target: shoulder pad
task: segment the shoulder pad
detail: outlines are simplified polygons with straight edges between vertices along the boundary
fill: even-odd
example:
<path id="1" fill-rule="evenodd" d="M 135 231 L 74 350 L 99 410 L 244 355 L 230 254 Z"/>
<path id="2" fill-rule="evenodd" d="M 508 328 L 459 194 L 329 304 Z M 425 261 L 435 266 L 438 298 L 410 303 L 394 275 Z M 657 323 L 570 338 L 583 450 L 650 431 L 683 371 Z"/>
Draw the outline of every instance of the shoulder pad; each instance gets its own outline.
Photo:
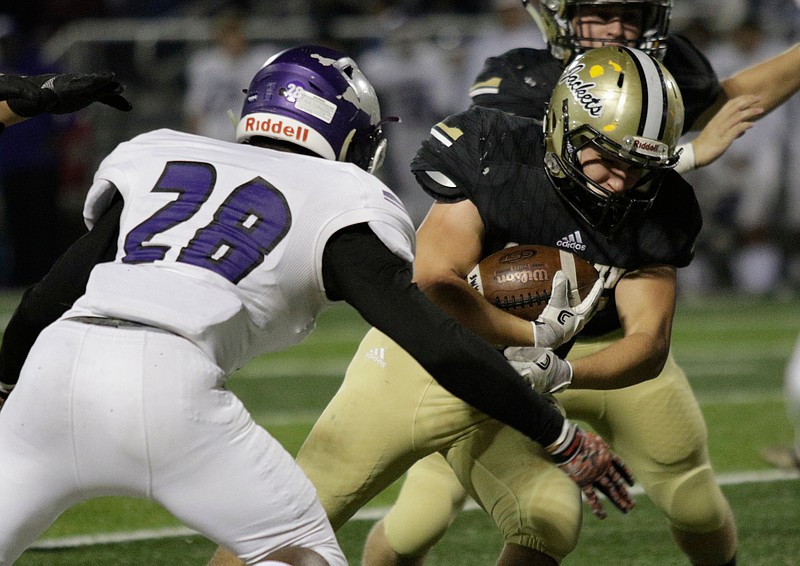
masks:
<path id="1" fill-rule="evenodd" d="M 499 109 L 512 114 L 540 119 L 544 116 L 546 106 L 555 85 L 563 69 L 560 63 L 546 50 L 542 49 L 521 48 L 511 50 L 499 56 L 488 58 L 484 66 L 469 91 L 474 105 Z"/>

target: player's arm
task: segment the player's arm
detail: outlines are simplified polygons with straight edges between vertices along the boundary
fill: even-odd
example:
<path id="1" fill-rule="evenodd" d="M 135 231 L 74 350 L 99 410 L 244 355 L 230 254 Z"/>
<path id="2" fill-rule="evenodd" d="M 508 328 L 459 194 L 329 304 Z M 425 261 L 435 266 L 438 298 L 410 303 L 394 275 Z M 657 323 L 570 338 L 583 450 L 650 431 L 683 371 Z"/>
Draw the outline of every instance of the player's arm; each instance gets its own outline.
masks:
<path id="1" fill-rule="evenodd" d="M 0 132 L 6 127 L 20 122 L 25 120 L 25 118 L 14 112 L 9 105 L 8 100 L 11 98 L 20 98 L 33 99 L 38 96 L 38 90 L 34 84 L 29 81 L 23 80 L 19 77 L 12 75 L 6 75 L 0 75 Z"/>
<path id="2" fill-rule="evenodd" d="M 0 123 L 4 126 L 8 126 L 30 117 L 45 113 L 61 114 L 77 111 L 95 102 L 101 103 L 123 111 L 131 110 L 131 105 L 122 95 L 124 87 L 116 78 L 115 74 L 110 72 L 86 74 L 47 74 L 34 76 L 0 75 L 0 105 Z"/>
<path id="3" fill-rule="evenodd" d="M 26 119 L 15 114 L 9 107 L 7 101 L 0 101 L 0 131 L 6 127 L 21 122 Z"/>
<path id="4" fill-rule="evenodd" d="M 730 100 L 742 95 L 752 95 L 758 97 L 760 107 L 764 111 L 753 119 L 762 117 L 781 105 L 800 89 L 800 75 L 797 71 L 800 66 L 800 42 L 780 54 L 741 70 L 720 82 L 723 91 L 714 104 L 704 112 L 692 126 L 692 130 L 699 130 Z"/>
<path id="5" fill-rule="evenodd" d="M 17 382 L 21 368 L 31 347 L 42 330 L 62 315 L 85 290 L 90 271 L 98 263 L 113 260 L 116 253 L 116 243 L 119 225 L 119 218 L 123 202 L 118 193 L 112 205 L 97 221 L 91 230 L 78 240 L 60 256 L 46 276 L 38 283 L 27 289 L 6 328 L 0 347 L 0 389 L 10 391 Z"/>
<path id="6" fill-rule="evenodd" d="M 448 391 L 483 412 L 515 428 L 543 446 L 557 465 L 579 485 L 596 515 L 602 518 L 606 516 L 595 490 L 601 491 L 624 513 L 633 507 L 624 483 L 633 484 L 630 472 L 618 458 L 610 453 L 604 441 L 594 434 L 580 430 L 522 380 L 500 354 L 477 336 L 466 330 L 427 299 L 412 282 L 410 265 L 390 251 L 364 223 L 335 233 L 326 245 L 323 257 L 323 277 L 328 297 L 346 301 L 357 309 L 366 320 L 385 333 L 410 354 Z"/>
<path id="7" fill-rule="evenodd" d="M 695 139 L 690 142 L 679 146 L 682 152 L 676 171 L 683 173 L 711 164 L 722 155 L 735 140 L 741 136 L 754 125 L 754 121 L 764 113 L 764 109 L 759 105 L 760 98 L 753 95 L 741 95 L 726 102 L 705 126 Z"/>
<path id="8" fill-rule="evenodd" d="M 356 308 L 368 322 L 385 333 L 409 353 L 451 393 L 490 415 L 520 430 L 536 441 L 545 444 L 554 440 L 563 423 L 563 417 L 546 401 L 533 391 L 508 364 L 501 354 L 475 335 L 466 330 L 427 299 L 413 283 L 411 277 L 411 266 L 390 251 L 365 224 L 336 233 L 327 244 L 323 258 L 323 270 L 326 292 L 331 299 L 344 300 Z"/>
<path id="9" fill-rule="evenodd" d="M 503 345 L 532 346 L 534 338 L 531 323 L 494 307 L 470 286 L 465 278 L 468 273 L 481 259 L 484 224 L 476 207 L 469 199 L 454 203 L 435 203 L 417 231 L 417 253 L 414 263 L 414 279 L 420 288 L 433 302 L 466 327 L 479 335 L 491 344 Z"/>
<path id="10" fill-rule="evenodd" d="M 627 273 L 615 287 L 616 304 L 624 336 L 599 352 L 572 361 L 573 373 L 572 388 L 611 389 L 629 386 L 656 377 L 660 372 L 668 356 L 672 325 L 675 309 L 676 287 L 676 268 L 669 266 L 656 266 Z"/>

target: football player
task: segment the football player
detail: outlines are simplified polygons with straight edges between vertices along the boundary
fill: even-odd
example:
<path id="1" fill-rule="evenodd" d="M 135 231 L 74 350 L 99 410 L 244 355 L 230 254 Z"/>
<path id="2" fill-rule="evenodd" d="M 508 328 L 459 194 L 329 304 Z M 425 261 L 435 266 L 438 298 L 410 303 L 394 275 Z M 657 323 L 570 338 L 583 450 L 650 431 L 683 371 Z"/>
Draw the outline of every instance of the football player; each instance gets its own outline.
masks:
<path id="1" fill-rule="evenodd" d="M 317 315 L 334 301 L 346 301 L 404 348 L 449 391 L 511 425 L 544 448 L 557 473 L 575 481 L 600 509 L 595 487 L 626 512 L 632 505 L 624 484 L 631 481 L 624 464 L 609 452 L 600 437 L 574 427 L 555 407 L 531 389 L 498 352 L 440 311 L 410 282 L 414 229 L 399 199 L 371 173 L 379 166 L 385 144 L 377 95 L 352 59 L 329 48 L 308 46 L 286 50 L 269 59 L 250 83 L 234 143 L 164 129 L 148 132 L 120 145 L 100 164 L 83 210 L 91 231 L 61 261 L 90 268 L 85 290 L 71 308 L 39 335 L 0 414 L 0 498 L 0 565 L 10 565 L 65 509 L 85 499 L 103 495 L 137 496 L 157 501 L 192 528 L 230 549 L 247 564 L 342 565 L 347 564 L 311 483 L 285 450 L 262 428 L 256 425 L 240 401 L 224 388 L 226 377 L 254 356 L 294 345 L 312 331 Z M 83 288 L 81 278 L 56 266 L 48 284 Z"/>
<path id="2" fill-rule="evenodd" d="M 538 121 L 476 106 L 436 125 L 411 166 L 426 189 L 437 200 L 418 231 L 419 253 L 415 261 L 415 279 L 433 300 L 491 343 L 518 346 L 532 343 L 532 324 L 494 307 L 471 287 L 465 277 L 479 260 L 513 242 L 550 245 L 579 242 L 569 249 L 600 267 L 608 305 L 589 320 L 572 352 L 576 359 L 567 363 L 549 349 L 572 339 L 581 305 L 559 309 L 554 317 L 544 313 L 535 326 L 536 344 L 526 368 L 532 386 L 543 392 L 558 390 L 573 381 L 575 387 L 622 388 L 657 376 L 667 359 L 674 308 L 676 267 L 688 264 L 702 220 L 692 188 L 672 170 L 679 158 L 676 147 L 683 123 L 683 104 L 675 81 L 662 65 L 641 51 L 610 46 L 583 54 L 565 71 L 553 95 L 545 133 Z M 582 517 L 580 491 L 553 467 L 539 447 L 515 431 L 475 411 L 435 383 L 431 375 L 387 335 L 374 328 L 367 333 L 349 367 L 342 386 L 318 420 L 296 458 L 311 479 L 335 529 L 415 459 L 431 451 L 457 481 L 420 486 L 427 500 L 415 499 L 397 526 L 387 524 L 387 548 L 366 547 L 363 559 L 368 564 L 416 562 L 419 540 L 405 539 L 404 533 L 442 534 L 452 516 L 450 508 L 468 492 L 488 512 L 503 534 L 505 546 L 498 564 L 553 565 L 565 557 L 576 545 Z M 646 415 L 615 413 L 615 440 L 652 435 L 658 450 L 685 443 L 678 431 L 651 430 Z M 661 399 L 665 411 L 692 397 L 685 380 L 670 377 L 671 398 Z M 698 420 L 701 416 L 686 410 L 674 418 Z M 443 522 L 435 533 L 431 526 Z"/>
<path id="3" fill-rule="evenodd" d="M 782 469 L 800 471 L 800 340 L 799 338 L 785 368 L 784 377 L 784 390 L 785 408 L 788 419 L 794 430 L 792 442 L 789 446 L 776 445 L 763 448 L 761 454 L 765 461 Z"/>
<path id="4" fill-rule="evenodd" d="M 784 52 L 720 81 L 705 56 L 684 36 L 668 32 L 673 0 L 521 0 L 540 29 L 548 45 L 548 49 L 518 48 L 488 59 L 469 92 L 474 104 L 502 109 L 510 113 L 542 119 L 545 104 L 563 68 L 577 53 L 606 44 L 621 44 L 639 48 L 660 59 L 678 81 L 685 103 L 685 131 L 700 131 L 696 139 L 680 146 L 682 153 L 678 171 L 683 172 L 709 164 L 722 154 L 732 142 L 752 126 L 752 122 L 785 102 L 800 89 L 800 43 Z"/>
<path id="5" fill-rule="evenodd" d="M 0 133 L 6 127 L 42 113 L 64 114 L 82 109 L 94 102 L 99 102 L 123 111 L 131 110 L 131 105 L 122 95 L 124 87 L 111 72 L 87 74 L 49 74 L 34 76 L 0 75 Z"/>
<path id="6" fill-rule="evenodd" d="M 509 113 L 540 120 L 563 67 L 574 55 L 601 44 L 628 44 L 639 48 L 662 60 L 679 84 L 686 107 L 684 129 L 706 127 L 692 143 L 680 146 L 681 155 L 678 168 L 685 171 L 711 162 L 750 126 L 750 122 L 785 101 L 800 88 L 800 46 L 719 82 L 704 56 L 684 37 L 667 33 L 672 2 L 668 0 L 622 1 L 588 0 L 560 0 L 543 2 L 523 1 L 549 43 L 549 50 L 516 49 L 488 60 L 470 93 L 476 105 L 501 109 Z M 675 542 L 694 564 L 735 564 L 737 534 L 733 513 L 718 487 L 707 460 L 706 428 L 692 395 L 676 395 L 677 409 L 688 416 L 680 437 L 664 443 L 650 435 L 677 421 L 656 419 L 643 429 L 639 438 L 620 439 L 614 423 L 634 405 L 644 412 L 658 410 L 651 403 L 662 393 L 653 392 L 644 396 L 648 403 L 628 404 L 627 391 L 610 393 L 569 392 L 559 398 L 570 415 L 586 419 L 613 435 L 615 446 L 633 466 L 639 480 L 652 500 L 668 517 Z M 445 464 L 433 457 L 413 467 L 398 500 L 386 519 L 373 530 L 367 549 L 371 564 L 391 563 L 398 555 L 410 555 L 420 564 L 424 553 L 441 537 L 466 496 Z M 667 384 L 670 391 L 685 389 L 685 377 L 670 354 L 661 375 L 651 384 L 639 386 L 632 391 L 643 391 Z M 619 417 L 611 409 L 603 419 L 593 408 L 609 398 L 618 400 Z M 429 238 L 419 239 L 419 257 L 427 256 Z M 423 277 L 423 264 L 415 266 L 416 276 Z M 423 509 L 428 509 L 429 521 L 419 519 Z M 525 353 L 516 351 L 513 356 L 520 357 Z"/>

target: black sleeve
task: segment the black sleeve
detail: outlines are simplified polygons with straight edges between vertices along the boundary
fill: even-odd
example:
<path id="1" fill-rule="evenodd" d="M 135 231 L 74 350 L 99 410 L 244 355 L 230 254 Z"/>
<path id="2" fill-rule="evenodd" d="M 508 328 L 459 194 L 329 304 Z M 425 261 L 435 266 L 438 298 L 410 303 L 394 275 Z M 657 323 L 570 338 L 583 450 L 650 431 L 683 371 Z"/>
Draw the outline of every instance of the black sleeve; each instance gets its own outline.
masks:
<path id="1" fill-rule="evenodd" d="M 684 133 L 690 130 L 695 121 L 711 106 L 715 103 L 722 92 L 722 87 L 716 73 L 708 60 L 688 38 L 678 34 L 671 34 L 668 38 L 668 47 L 664 60 L 664 64 L 673 75 L 680 89 L 684 103 Z"/>
<path id="2" fill-rule="evenodd" d="M 323 275 L 327 295 L 334 300 L 345 300 L 360 312 L 366 321 L 388 335 L 412 356 L 449 392 L 492 417 L 513 427 L 545 446 L 555 441 L 562 430 L 564 418 L 554 407 L 533 391 L 511 367 L 500 353 L 476 335 L 466 330 L 427 299 L 412 281 L 411 266 L 389 250 L 365 223 L 337 232 L 327 243 L 323 257 Z"/>
<path id="3" fill-rule="evenodd" d="M 23 364 L 31 347 L 42 330 L 61 316 L 84 293 L 91 269 L 98 263 L 113 260 L 116 253 L 116 243 L 119 227 L 119 218 L 123 203 L 122 197 L 117 194 L 112 204 L 98 220 L 91 230 L 79 239 L 58 258 L 49 272 L 41 281 L 26 290 L 5 331 L 0 348 L 0 382 L 9 385 L 16 384 Z"/>

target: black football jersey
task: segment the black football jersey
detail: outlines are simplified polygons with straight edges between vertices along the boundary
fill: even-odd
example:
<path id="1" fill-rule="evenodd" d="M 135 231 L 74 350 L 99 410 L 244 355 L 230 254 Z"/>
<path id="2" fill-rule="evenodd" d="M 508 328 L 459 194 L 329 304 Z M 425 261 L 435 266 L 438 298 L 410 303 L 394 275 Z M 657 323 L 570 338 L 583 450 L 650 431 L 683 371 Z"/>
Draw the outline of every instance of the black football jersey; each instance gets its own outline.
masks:
<path id="1" fill-rule="evenodd" d="M 512 114 L 542 119 L 551 94 L 563 70 L 561 63 L 551 55 L 548 49 L 519 48 L 511 50 L 499 56 L 489 58 L 469 91 L 474 105 L 499 109 Z M 682 94 L 685 110 L 684 131 L 688 131 L 697 118 L 716 100 L 722 90 L 719 80 L 707 58 L 686 38 L 677 34 L 671 34 L 667 41 L 668 48 L 663 62 L 666 68 L 673 74 Z"/>
<path id="2" fill-rule="evenodd" d="M 485 227 L 483 258 L 511 243 L 544 245 L 566 249 L 593 263 L 630 270 L 655 265 L 686 266 L 692 260 L 694 241 L 701 227 L 701 215 L 692 187 L 679 175 L 671 171 L 667 173 L 653 205 L 639 222 L 620 231 L 613 239 L 609 239 L 584 222 L 563 199 L 543 168 L 544 146 L 542 128 L 534 119 L 512 115 L 496 109 L 473 107 L 468 110 L 451 116 L 435 126 L 416 154 L 411 167 L 422 187 L 437 200 L 447 202 L 469 199 L 476 205 Z"/>

